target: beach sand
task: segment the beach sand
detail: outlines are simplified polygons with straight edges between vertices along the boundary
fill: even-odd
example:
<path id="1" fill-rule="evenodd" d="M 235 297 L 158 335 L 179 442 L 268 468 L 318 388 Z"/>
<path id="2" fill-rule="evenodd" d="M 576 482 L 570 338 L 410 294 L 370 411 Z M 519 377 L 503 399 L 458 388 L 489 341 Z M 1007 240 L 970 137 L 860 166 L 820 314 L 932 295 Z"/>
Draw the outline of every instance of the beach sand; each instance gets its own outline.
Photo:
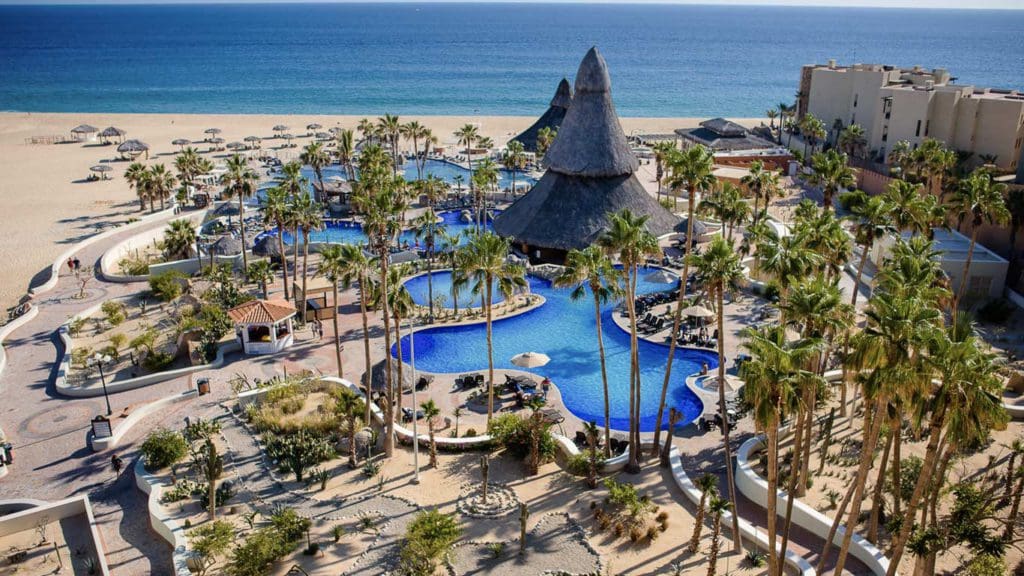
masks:
<path id="1" fill-rule="evenodd" d="M 278 139 L 264 140 L 263 149 L 272 149 L 283 159 L 294 159 L 307 142 L 305 125 L 319 122 L 326 129 L 336 126 L 354 129 L 362 116 L 126 114 L 0 113 L 0 164 L 3 174 L 0 184 L 0 213 L 4 225 L 0 253 L 5 271 L 0 284 L 0 303 L 5 309 L 15 304 L 35 279 L 45 279 L 49 265 L 67 247 L 99 231 L 142 215 L 135 195 L 122 176 L 129 162 L 120 159 L 114 145 L 103 146 L 98 142 L 62 144 L 29 144 L 26 139 L 42 137 L 69 137 L 71 128 L 84 123 L 103 129 L 111 125 L 127 130 L 127 138 L 139 139 L 151 145 L 148 163 L 166 163 L 170 169 L 179 147 L 171 145 L 173 139 L 188 138 L 197 141 L 196 147 L 217 162 L 229 155 L 230 151 L 208 152 L 209 146 L 202 143 L 207 128 L 219 127 L 226 142 L 240 141 L 246 136 L 273 137 L 272 127 L 279 124 L 290 126 L 298 147 L 275 151 L 285 140 Z M 491 116 L 401 116 L 401 121 L 418 120 L 433 131 L 442 144 L 454 143 L 453 131 L 467 122 L 478 123 L 480 132 L 500 145 L 532 123 L 535 117 Z M 670 118 L 622 118 L 625 133 L 668 133 L 677 128 L 694 126 L 703 119 Z M 95 165 L 111 165 L 110 179 L 91 182 L 86 180 Z M 743 124 L 756 125 L 760 120 L 736 119 Z"/>

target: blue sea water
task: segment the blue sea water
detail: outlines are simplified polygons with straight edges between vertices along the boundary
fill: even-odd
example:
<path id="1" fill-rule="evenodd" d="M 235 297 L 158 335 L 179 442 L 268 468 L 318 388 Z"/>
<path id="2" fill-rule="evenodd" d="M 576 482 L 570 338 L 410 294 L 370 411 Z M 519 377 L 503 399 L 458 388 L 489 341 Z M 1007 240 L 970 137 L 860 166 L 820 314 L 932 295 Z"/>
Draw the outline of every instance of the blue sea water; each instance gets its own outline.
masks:
<path id="1" fill-rule="evenodd" d="M 844 63 L 867 62 L 947 68 L 964 83 L 1005 88 L 1024 88 L 1024 58 L 1020 42 L 1024 11 L 965 11 L 725 6 L 513 4 L 334 4 L 0 6 L 0 110 L 71 112 L 282 113 L 539 115 L 562 76 L 572 77 L 585 50 L 597 43 L 610 65 L 617 108 L 622 116 L 759 116 L 776 102 L 793 100 L 801 65 L 835 58 Z"/>
<path id="2" fill-rule="evenodd" d="M 557 385 L 567 408 L 579 418 L 603 423 L 603 395 L 592 301 L 587 298 L 577 301 L 570 299 L 570 288 L 555 288 L 546 280 L 529 276 L 530 291 L 547 299 L 542 306 L 520 315 L 495 321 L 493 325 L 493 355 L 496 368 L 517 368 L 509 362 L 513 355 L 529 351 L 545 353 L 552 359 L 547 365 L 528 371 L 541 376 L 547 376 Z M 416 369 L 430 372 L 453 373 L 487 371 L 487 351 L 484 324 L 478 324 L 420 329 L 414 333 Z M 612 427 L 621 430 L 628 429 L 629 335 L 613 323 L 614 306 L 610 304 L 603 308 L 602 319 L 608 376 Z M 704 361 L 713 369 L 718 365 L 716 352 L 708 350 L 677 349 L 666 403 L 684 413 L 681 425 L 693 421 L 702 411 L 702 402 L 685 385 L 685 378 L 699 371 Z M 641 340 L 639 350 L 641 373 L 641 429 L 648 432 L 654 429 L 669 347 Z M 638 284 L 638 294 L 666 290 L 672 286 L 642 280 L 652 269 L 641 269 Z M 410 360 L 409 336 L 403 336 L 403 359 Z M 449 274 L 439 271 L 439 277 Z"/>

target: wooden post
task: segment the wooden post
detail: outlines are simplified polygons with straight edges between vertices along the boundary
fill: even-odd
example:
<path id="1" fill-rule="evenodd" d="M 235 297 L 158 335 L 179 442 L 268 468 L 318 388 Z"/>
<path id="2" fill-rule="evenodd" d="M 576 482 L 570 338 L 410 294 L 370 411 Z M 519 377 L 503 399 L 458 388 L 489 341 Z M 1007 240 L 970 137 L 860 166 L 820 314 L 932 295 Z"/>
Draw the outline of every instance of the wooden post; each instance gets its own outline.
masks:
<path id="1" fill-rule="evenodd" d="M 529 515 L 528 507 L 526 503 L 520 503 L 520 546 L 519 555 L 525 555 L 526 538 L 527 534 L 526 529 L 527 522 Z"/>
<path id="2" fill-rule="evenodd" d="M 482 480 L 482 500 L 485 505 L 487 503 L 488 491 L 489 465 L 489 461 L 486 454 L 481 456 L 480 461 Z"/>

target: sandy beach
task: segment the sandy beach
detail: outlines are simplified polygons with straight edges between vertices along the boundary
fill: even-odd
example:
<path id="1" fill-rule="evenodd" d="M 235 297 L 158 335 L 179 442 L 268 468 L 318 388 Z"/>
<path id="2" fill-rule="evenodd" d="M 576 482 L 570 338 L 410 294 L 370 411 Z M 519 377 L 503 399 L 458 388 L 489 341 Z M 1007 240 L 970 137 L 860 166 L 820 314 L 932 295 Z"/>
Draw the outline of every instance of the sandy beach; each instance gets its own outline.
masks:
<path id="1" fill-rule="evenodd" d="M 152 147 L 148 162 L 171 165 L 178 147 L 171 144 L 173 139 L 188 138 L 198 142 L 197 147 L 217 163 L 231 152 L 207 152 L 210 146 L 201 144 L 206 128 L 219 127 L 226 142 L 239 141 L 250 134 L 270 139 L 273 125 L 286 124 L 297 137 L 298 147 L 276 151 L 282 158 L 294 158 L 307 141 L 305 125 L 318 122 L 326 129 L 336 126 L 354 129 L 362 116 L 262 115 L 103 114 L 0 113 L 0 152 L 4 177 L 0 183 L 0 210 L 4 224 L 4 240 L 0 245 L 0 254 L 6 271 L 0 284 L 0 302 L 5 308 L 14 305 L 31 283 L 68 246 L 104 229 L 141 215 L 135 196 L 122 176 L 128 162 L 120 159 L 115 147 L 94 142 L 63 144 L 33 144 L 27 139 L 45 137 L 69 137 L 71 128 L 84 123 L 100 128 L 115 126 L 127 131 L 127 138 L 141 139 Z M 500 145 L 536 120 L 532 117 L 500 116 L 402 116 L 403 122 L 415 119 L 432 129 L 442 144 L 454 143 L 453 130 L 468 122 L 479 123 L 480 131 Z M 697 125 L 701 118 L 622 118 L 625 133 L 667 133 L 677 128 Z M 108 181 L 88 181 L 89 167 L 102 164 L 112 166 Z M 277 149 L 284 140 L 264 140 L 263 149 Z M 758 120 L 737 119 L 744 124 L 756 124 Z"/>

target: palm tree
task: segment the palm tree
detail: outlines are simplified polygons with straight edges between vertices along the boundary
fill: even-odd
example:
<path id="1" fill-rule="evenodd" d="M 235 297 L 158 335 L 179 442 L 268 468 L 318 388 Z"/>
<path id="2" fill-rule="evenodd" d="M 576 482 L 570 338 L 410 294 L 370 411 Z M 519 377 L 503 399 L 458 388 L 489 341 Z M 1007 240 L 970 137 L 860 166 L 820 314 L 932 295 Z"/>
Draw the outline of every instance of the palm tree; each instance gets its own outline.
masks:
<path id="1" fill-rule="evenodd" d="M 304 164 L 309 165 L 312 169 L 319 185 L 319 190 L 324 191 L 323 178 L 323 169 L 330 164 L 330 157 L 328 153 L 321 142 L 310 142 L 304 149 L 300 156 L 300 161 Z"/>
<path id="2" fill-rule="evenodd" d="M 953 303 L 954 309 L 967 292 L 968 279 L 978 232 L 983 223 L 996 224 L 1005 224 L 1010 218 L 1010 213 L 1005 204 L 1006 185 L 994 182 L 990 174 L 983 172 L 976 172 L 961 182 L 950 202 L 951 212 L 961 218 L 970 218 L 972 227 L 968 251 L 956 298 Z"/>
<path id="3" fill-rule="evenodd" d="M 604 403 L 604 458 L 610 458 L 610 408 L 606 361 L 603 339 L 601 313 L 602 306 L 615 297 L 621 294 L 622 289 L 620 285 L 621 274 L 613 265 L 610 259 L 596 246 L 590 246 L 582 250 L 572 250 L 567 254 L 565 267 L 561 275 L 555 279 L 554 284 L 561 287 L 574 286 L 571 296 L 572 300 L 577 301 L 586 297 L 588 288 L 593 298 L 596 330 L 601 369 Z"/>
<path id="4" fill-rule="evenodd" d="M 260 286 L 264 301 L 269 298 L 268 289 L 269 283 L 273 281 L 274 275 L 271 264 L 268 260 L 258 260 L 250 264 L 246 274 L 249 280 Z"/>
<path id="5" fill-rule="evenodd" d="M 818 254 L 807 247 L 803 235 L 795 234 L 780 237 L 772 231 L 767 231 L 757 243 L 755 254 L 758 270 L 777 280 L 783 299 L 787 294 L 791 285 L 805 277 L 822 264 L 823 258 Z"/>
<path id="6" fill-rule="evenodd" d="M 386 140 L 390 148 L 392 161 L 391 166 L 394 175 L 397 175 L 397 171 L 399 163 L 399 144 L 402 131 L 402 126 L 397 115 L 386 114 L 382 117 L 378 118 L 378 128 L 379 132 Z"/>
<path id="7" fill-rule="evenodd" d="M 164 232 L 163 237 L 163 247 L 164 253 L 169 260 L 178 260 L 188 258 L 196 241 L 196 229 L 191 220 L 185 219 L 178 219 L 170 222 Z"/>
<path id="8" fill-rule="evenodd" d="M 413 146 L 413 150 L 414 160 L 417 171 L 417 181 L 423 178 L 419 147 L 418 145 L 419 141 L 427 137 L 428 129 L 417 121 L 414 120 L 407 123 L 401 127 L 401 133 L 404 137 L 412 142 Z"/>
<path id="9" fill-rule="evenodd" d="M 698 189 L 705 192 L 714 188 L 716 180 L 713 174 L 713 157 L 711 151 L 700 144 L 681 151 L 676 151 L 670 154 L 667 159 L 670 171 L 669 185 L 674 191 L 685 186 L 688 196 L 688 217 L 686 237 L 686 252 L 690 254 L 694 245 L 693 233 L 696 204 L 696 193 Z M 681 321 L 681 312 L 685 302 L 686 286 L 689 279 L 689 258 L 684 263 L 684 271 L 680 282 L 674 316 L 667 361 L 655 424 L 655 430 L 651 452 L 653 457 L 660 453 L 660 437 L 669 382 L 672 368 L 678 333 Z"/>
<path id="10" fill-rule="evenodd" d="M 739 257 L 721 236 L 715 238 L 703 253 L 699 255 L 691 254 L 686 257 L 695 267 L 709 294 L 714 297 L 717 312 L 718 350 L 718 381 L 719 411 L 721 415 L 725 455 L 726 462 L 732 462 L 732 456 L 725 396 L 725 345 L 726 331 L 724 321 L 724 293 L 727 286 L 732 286 L 741 281 L 743 274 L 742 265 Z M 732 503 L 736 503 L 736 497 L 732 466 L 726 466 L 729 499 Z M 737 551 L 742 548 L 742 541 L 739 530 L 738 513 L 733 515 L 733 536 Z"/>
<path id="11" fill-rule="evenodd" d="M 778 195 L 781 191 L 778 174 L 769 170 L 766 170 L 763 163 L 759 160 L 751 163 L 747 174 L 741 178 L 741 184 L 747 187 L 754 196 L 754 203 L 753 212 L 755 221 L 760 219 L 762 213 L 758 210 L 759 200 L 762 196 L 765 200 L 765 211 L 767 211 L 772 197 Z"/>
<path id="12" fill-rule="evenodd" d="M 779 114 L 777 110 L 773 108 L 769 108 L 765 113 L 770 122 L 769 127 L 769 132 L 771 135 L 774 131 L 775 125 L 775 119 L 778 118 Z"/>
<path id="13" fill-rule="evenodd" d="M 893 207 L 881 196 L 870 197 L 860 191 L 856 191 L 845 194 L 840 197 L 840 203 L 851 211 L 851 218 L 855 223 L 854 238 L 861 247 L 861 256 L 858 264 L 851 304 L 855 306 L 858 298 L 864 267 L 874 243 L 887 235 L 898 232 L 892 221 Z"/>
<path id="14" fill-rule="evenodd" d="M 782 142 L 783 126 L 787 117 L 791 116 L 790 107 L 785 103 L 778 103 L 777 106 L 779 118 L 779 126 L 777 143 L 781 146 Z"/>
<path id="15" fill-rule="evenodd" d="M 331 284 L 333 293 L 332 298 L 334 309 L 332 315 L 332 323 L 334 331 L 335 354 L 339 379 L 344 377 L 343 365 L 341 351 L 341 339 L 338 325 L 339 305 L 338 296 L 339 298 L 338 286 L 347 272 L 348 264 L 345 259 L 346 254 L 341 245 L 337 244 L 330 244 L 321 250 L 321 261 L 315 276 L 326 278 Z"/>
<path id="16" fill-rule="evenodd" d="M 367 308 L 372 290 L 370 277 L 374 269 L 373 259 L 366 254 L 360 246 L 353 244 L 342 244 L 341 249 L 341 263 L 345 266 L 340 272 L 340 279 L 343 289 L 347 290 L 354 284 L 359 284 L 359 297 L 363 336 L 365 368 L 363 384 L 367 400 L 371 397 L 371 372 L 372 368 L 370 352 L 370 343 Z M 370 407 L 368 401 L 366 407 L 366 423 L 370 422 Z"/>
<path id="17" fill-rule="evenodd" d="M 158 164 L 150 167 L 150 178 L 151 192 L 160 200 L 161 210 L 165 208 L 165 201 L 171 196 L 177 185 L 177 180 L 173 174 L 169 172 L 164 164 Z"/>
<path id="18" fill-rule="evenodd" d="M 704 215 L 710 215 L 722 222 L 725 229 L 725 236 L 731 243 L 733 239 L 733 232 L 736 227 L 744 224 L 750 216 L 751 208 L 743 197 L 743 193 L 736 185 L 729 182 L 722 182 L 719 188 L 706 194 L 697 207 L 697 214 Z"/>
<path id="19" fill-rule="evenodd" d="M 357 125 L 357 130 L 359 130 L 363 137 L 363 141 L 369 144 L 374 144 L 379 143 L 380 135 L 379 127 L 368 118 L 362 118 Z"/>
<path id="20" fill-rule="evenodd" d="M 311 232 L 323 229 L 323 206 L 312 200 L 309 195 L 301 195 L 293 200 L 293 221 L 301 231 L 303 243 L 302 284 L 301 322 L 305 322 L 308 305 L 307 287 L 309 243 Z"/>
<path id="21" fill-rule="evenodd" d="M 343 429 L 342 433 L 347 437 L 349 446 L 349 454 L 348 464 L 353 470 L 356 466 L 356 443 L 355 439 L 360 423 L 359 413 L 365 409 L 369 411 L 369 402 L 364 402 L 353 392 L 343 388 L 335 397 L 335 411 L 341 418 Z"/>
<path id="22" fill-rule="evenodd" d="M 288 192 L 282 186 L 276 186 L 267 190 L 264 197 L 260 201 L 260 208 L 262 212 L 264 224 L 275 228 L 278 245 L 278 252 L 282 269 L 282 282 L 285 301 L 289 300 L 288 275 L 288 261 L 285 251 L 284 238 L 289 212 Z"/>
<path id="23" fill-rule="evenodd" d="M 833 209 L 833 196 L 842 189 L 851 189 L 855 184 L 854 175 L 848 164 L 848 158 L 846 154 L 840 153 L 833 149 L 826 152 L 815 154 L 812 160 L 813 172 L 809 179 L 812 184 L 821 188 L 823 193 L 823 210 L 829 210 Z"/>
<path id="24" fill-rule="evenodd" d="M 430 399 L 420 404 L 420 408 L 426 421 L 428 426 L 429 446 L 429 463 L 432 468 L 437 468 L 437 453 L 434 426 L 436 418 L 441 414 L 433 399 Z"/>
<path id="25" fill-rule="evenodd" d="M 389 294 L 388 284 L 390 255 L 390 248 L 401 229 L 400 217 L 407 206 L 404 179 L 387 175 L 390 167 L 388 155 L 377 146 L 369 146 L 360 154 L 359 178 L 353 197 L 354 206 L 364 215 L 364 230 L 368 237 L 370 246 L 377 255 L 379 267 L 379 292 Z M 394 449 L 394 385 L 392 381 L 391 340 L 391 316 L 387 297 L 383 298 L 382 315 L 384 326 L 385 348 L 385 426 L 386 430 L 384 447 L 387 457 L 392 457 Z"/>
<path id="26" fill-rule="evenodd" d="M 186 187 L 191 187 L 195 177 L 199 171 L 199 162 L 200 158 L 197 151 L 190 146 L 183 149 L 175 158 L 174 165 L 178 173 L 179 178 Z"/>
<path id="27" fill-rule="evenodd" d="M 698 549 L 706 511 L 708 498 L 713 497 L 717 497 L 718 493 L 717 483 L 719 478 L 714 474 L 704 473 L 696 480 L 695 484 L 701 494 L 695 521 L 694 530 L 688 544 L 688 549 L 691 554 L 696 553 Z"/>
<path id="28" fill-rule="evenodd" d="M 437 216 L 429 206 L 427 209 L 412 221 L 412 229 L 417 240 L 424 239 L 427 265 L 428 297 L 428 323 L 434 323 L 434 317 L 433 286 L 432 287 L 433 264 L 435 241 L 438 234 Z"/>
<path id="29" fill-rule="evenodd" d="M 512 179 L 511 183 L 513 195 L 516 193 L 516 178 L 517 172 L 523 170 L 526 166 L 526 162 L 527 158 L 524 149 L 523 144 L 517 140 L 512 140 L 508 142 L 505 153 L 502 157 L 502 165 L 511 173 Z"/>
<path id="30" fill-rule="evenodd" d="M 509 240 L 489 232 L 473 236 L 468 243 L 460 250 L 463 255 L 460 260 L 462 271 L 467 277 L 475 278 L 473 289 L 474 294 L 483 296 L 484 309 L 486 317 L 486 334 L 488 354 L 488 410 L 487 421 L 489 425 L 493 415 L 494 385 L 494 371 L 492 329 L 493 289 L 496 285 L 506 300 L 510 300 L 515 290 L 526 286 L 525 270 L 521 265 L 509 263 L 507 259 L 510 247 Z"/>
<path id="31" fill-rule="evenodd" d="M 279 185 L 287 194 L 286 208 L 283 212 L 285 226 L 291 230 L 293 239 L 292 283 L 297 282 L 299 245 L 298 236 L 298 224 L 295 217 L 295 203 L 298 198 L 306 194 L 307 179 L 301 173 L 301 164 L 297 161 L 292 161 L 283 165 Z M 282 251 L 282 259 L 286 258 Z"/>
<path id="32" fill-rule="evenodd" d="M 809 161 L 816 149 L 817 143 L 823 140 L 828 133 L 823 122 L 809 113 L 804 115 L 800 120 L 799 125 L 804 141 L 804 152 L 805 164 Z"/>
<path id="33" fill-rule="evenodd" d="M 720 548 L 721 520 L 723 514 L 730 509 L 734 508 L 729 501 L 714 496 L 710 499 L 709 508 L 713 518 L 712 527 L 712 537 L 711 546 L 708 558 L 709 563 L 708 576 L 715 576 L 717 572 L 717 562 Z M 736 518 L 736 514 L 732 513 L 733 518 Z"/>
<path id="34" fill-rule="evenodd" d="M 902 179 L 894 179 L 887 187 L 885 192 L 882 196 L 887 204 L 890 211 L 893 226 L 900 232 L 912 231 L 919 234 L 928 233 L 933 225 L 931 209 L 927 200 L 934 201 L 934 197 L 924 197 L 921 193 L 923 189 L 922 185 L 912 183 Z"/>
<path id="35" fill-rule="evenodd" d="M 125 178 L 128 182 L 130 189 L 136 190 L 140 203 L 140 211 L 144 211 L 146 205 L 147 197 L 145 188 L 143 184 L 147 178 L 149 173 L 146 165 L 140 162 L 132 162 L 125 171 Z"/>
<path id="36" fill-rule="evenodd" d="M 537 141 L 537 154 L 539 158 L 543 158 L 551 144 L 557 135 L 557 128 L 553 129 L 549 127 L 545 127 L 538 130 Z"/>
<path id="37" fill-rule="evenodd" d="M 258 176 L 248 165 L 247 160 L 239 154 L 235 154 L 227 160 L 227 171 L 222 177 L 222 182 L 225 186 L 224 194 L 228 197 L 236 197 L 238 201 L 240 238 L 242 245 L 243 267 L 248 270 L 248 245 L 246 239 L 246 228 L 244 220 L 245 206 L 245 200 L 255 193 Z"/>
<path id="38" fill-rule="evenodd" d="M 486 202 L 485 195 L 487 191 L 495 188 L 499 181 L 499 170 L 496 164 L 488 158 L 483 158 L 478 164 L 476 169 L 473 173 L 470 181 L 476 185 L 475 197 L 476 205 L 475 210 L 476 214 L 475 218 L 478 232 L 484 229 L 486 221 Z"/>
<path id="39" fill-rule="evenodd" d="M 390 267 L 388 271 L 387 293 L 377 290 L 374 297 L 375 304 L 379 309 L 386 293 L 387 303 L 387 308 L 390 312 L 394 323 L 396 350 L 398 359 L 397 368 L 397 376 L 399 384 L 395 391 L 397 413 L 401 413 L 404 381 L 403 373 L 404 367 L 401 333 L 401 328 L 403 319 L 410 317 L 415 305 L 410 294 L 404 284 L 402 280 L 412 272 L 409 264 L 398 264 Z M 376 287 L 381 288 L 382 284 Z"/>
<path id="40" fill-rule="evenodd" d="M 458 315 L 458 303 L 459 287 L 456 280 L 459 273 L 457 269 L 457 262 L 459 254 L 458 250 L 464 233 L 460 231 L 451 232 L 446 228 L 440 228 L 437 232 L 437 237 L 440 242 L 440 246 L 442 257 L 446 262 L 447 266 L 451 271 L 452 278 L 451 283 L 451 295 L 453 302 L 453 306 L 454 314 Z"/>
<path id="41" fill-rule="evenodd" d="M 454 135 L 460 145 L 465 146 L 467 158 L 467 165 L 471 173 L 473 172 L 472 155 L 473 146 L 479 137 L 479 133 L 477 127 L 473 124 L 467 123 L 455 131 Z M 475 197 L 474 190 L 474 182 L 471 176 L 469 180 L 470 190 L 470 195 Z"/>
<path id="42" fill-rule="evenodd" d="M 336 147 L 335 151 L 338 157 L 339 164 L 344 168 L 348 180 L 356 180 L 352 162 L 355 152 L 354 132 L 350 129 L 342 129 L 336 132 Z"/>
<path id="43" fill-rule="evenodd" d="M 657 195 L 659 202 L 662 195 L 662 188 L 665 164 L 667 159 L 676 149 L 675 142 L 664 140 L 654 144 L 653 149 L 656 172 L 656 178 L 658 186 Z"/>
<path id="44" fill-rule="evenodd" d="M 609 214 L 609 227 L 599 239 L 598 244 L 608 253 L 617 255 L 625 273 L 626 288 L 625 293 L 626 307 L 629 320 L 630 342 L 630 405 L 628 459 L 626 470 L 634 474 L 640 470 L 639 456 L 640 452 L 640 380 L 636 309 L 636 287 L 638 279 L 638 268 L 649 256 L 660 252 L 657 241 L 647 228 L 648 215 L 635 215 L 627 208 L 617 213 Z"/>
<path id="45" fill-rule="evenodd" d="M 867 144 L 864 128 L 858 124 L 851 124 L 842 130 L 838 138 L 838 147 L 845 153 L 851 157 L 858 158 L 862 157 Z"/>

